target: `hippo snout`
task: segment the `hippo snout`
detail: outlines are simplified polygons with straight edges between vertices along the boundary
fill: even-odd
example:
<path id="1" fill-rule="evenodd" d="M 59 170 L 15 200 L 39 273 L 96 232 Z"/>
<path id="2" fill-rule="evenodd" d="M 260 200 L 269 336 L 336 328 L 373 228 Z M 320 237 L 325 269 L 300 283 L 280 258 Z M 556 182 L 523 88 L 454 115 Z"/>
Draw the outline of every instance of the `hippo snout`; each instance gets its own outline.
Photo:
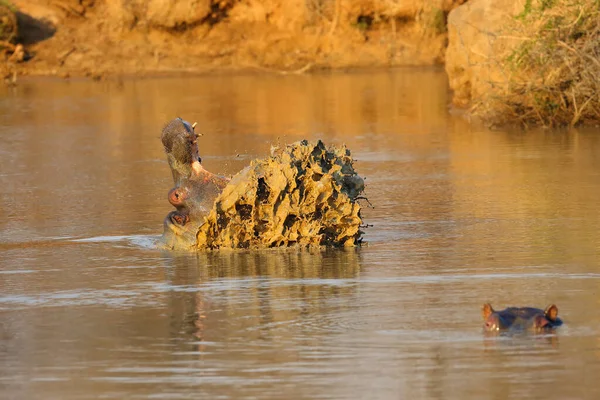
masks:
<path id="1" fill-rule="evenodd" d="M 189 214 L 183 210 L 177 210 L 169 213 L 164 220 L 164 230 L 162 240 L 165 247 L 173 249 L 192 249 L 196 242 L 196 238 L 197 226 L 192 221 Z"/>
<path id="2" fill-rule="evenodd" d="M 499 330 L 499 325 L 497 319 L 489 318 L 491 319 L 486 320 L 484 326 L 484 328 L 485 330 L 490 332 Z"/>

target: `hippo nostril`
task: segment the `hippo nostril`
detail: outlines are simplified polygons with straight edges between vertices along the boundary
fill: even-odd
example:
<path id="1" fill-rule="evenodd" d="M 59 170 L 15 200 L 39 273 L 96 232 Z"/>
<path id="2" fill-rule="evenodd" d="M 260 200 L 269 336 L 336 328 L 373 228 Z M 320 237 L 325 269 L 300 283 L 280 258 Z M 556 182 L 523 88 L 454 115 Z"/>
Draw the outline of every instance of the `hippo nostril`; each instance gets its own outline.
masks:
<path id="1" fill-rule="evenodd" d="M 187 197 L 185 193 L 178 188 L 174 188 L 169 191 L 168 195 L 168 199 L 171 204 L 176 207 L 182 206 L 184 202 Z"/>

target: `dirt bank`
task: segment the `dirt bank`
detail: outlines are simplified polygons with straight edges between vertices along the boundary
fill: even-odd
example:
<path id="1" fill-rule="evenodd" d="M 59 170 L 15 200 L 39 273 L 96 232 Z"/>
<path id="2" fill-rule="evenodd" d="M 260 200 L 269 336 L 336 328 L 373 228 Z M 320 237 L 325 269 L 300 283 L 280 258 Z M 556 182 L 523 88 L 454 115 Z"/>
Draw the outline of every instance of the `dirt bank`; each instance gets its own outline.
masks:
<path id="1" fill-rule="evenodd" d="M 429 65 L 443 62 L 447 39 L 446 15 L 463 0 L 11 0 L 10 8 L 14 10 L 18 21 L 18 33 L 3 42 L 4 75 L 46 75 L 99 77 L 117 74 L 196 72 L 225 69 L 251 69 L 302 72 L 313 69 L 413 65 Z"/>
<path id="2" fill-rule="evenodd" d="M 568 0 L 475 0 L 457 8 L 450 13 L 448 20 L 449 44 L 446 56 L 446 69 L 451 87 L 454 91 L 453 102 L 458 105 L 470 107 L 470 114 L 492 125 L 557 126 L 600 123 L 600 2 L 593 0 L 572 1 Z"/>

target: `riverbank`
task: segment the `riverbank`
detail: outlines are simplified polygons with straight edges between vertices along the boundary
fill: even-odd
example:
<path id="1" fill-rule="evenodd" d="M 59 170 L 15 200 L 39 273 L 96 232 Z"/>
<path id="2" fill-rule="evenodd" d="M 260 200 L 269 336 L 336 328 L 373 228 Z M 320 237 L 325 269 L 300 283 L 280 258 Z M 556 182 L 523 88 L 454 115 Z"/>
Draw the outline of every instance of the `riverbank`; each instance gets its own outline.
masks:
<path id="1" fill-rule="evenodd" d="M 451 88 L 454 92 L 453 103 L 459 106 L 469 108 L 471 116 L 484 121 L 490 125 L 553 126 L 572 126 L 582 124 L 596 125 L 600 123 L 600 18 L 600 2 L 596 0 L 583 0 L 575 2 L 568 0 L 473 0 L 453 11 L 448 18 L 449 45 L 446 55 L 446 68 Z"/>
<path id="2" fill-rule="evenodd" d="M 489 125 L 556 126 L 600 123 L 600 117 L 600 41 L 600 3 L 596 0 L 573 2 L 566 0 L 417 0 L 410 1 L 372 0 L 179 0 L 28 0 L 13 0 L 9 8 L 15 11 L 15 21 L 3 17 L 2 6 L 8 0 L 0 0 L 0 49 L 4 54 L 5 63 L 0 63 L 0 74 L 7 83 L 15 83 L 19 76 L 36 75 L 67 77 L 88 77 L 99 80 L 111 76 L 146 76 L 224 72 L 261 71 L 288 74 L 301 74 L 319 70 L 443 65 L 447 72 L 454 105 L 469 110 L 466 114 Z M 17 22 L 19 31 L 11 35 L 6 27 Z"/>
<path id="3" fill-rule="evenodd" d="M 313 1 L 254 0 L 244 1 L 235 0 L 207 1 L 188 0 L 178 1 L 67 0 L 50 2 L 42 0 L 14 0 L 20 31 L 16 42 L 24 45 L 24 56 L 6 63 L 4 73 L 22 75 L 88 76 L 98 79 L 109 75 L 202 72 L 217 70 L 258 70 L 301 73 L 317 69 L 443 64 L 447 39 L 445 24 L 448 13 L 463 1 L 437 0 L 418 0 L 410 2 L 383 2 L 359 0 Z M 13 55 L 7 50 L 7 59 Z"/>

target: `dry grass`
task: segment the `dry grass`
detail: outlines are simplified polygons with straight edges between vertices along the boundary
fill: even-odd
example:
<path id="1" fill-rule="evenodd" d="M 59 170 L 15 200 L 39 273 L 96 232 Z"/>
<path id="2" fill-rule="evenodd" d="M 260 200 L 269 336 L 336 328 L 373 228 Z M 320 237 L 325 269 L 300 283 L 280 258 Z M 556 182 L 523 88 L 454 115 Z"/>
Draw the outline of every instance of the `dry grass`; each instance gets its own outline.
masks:
<path id="1" fill-rule="evenodd" d="M 14 6 L 10 3 L 4 0 L 0 0 L 0 41 L 8 42 L 12 42 L 18 34 L 18 29 L 17 20 L 15 14 L 14 15 L 15 10 Z"/>
<path id="2" fill-rule="evenodd" d="M 500 125 L 517 122 L 522 125 L 561 126 L 600 122 L 600 0 L 528 0 L 522 13 L 515 18 L 525 41 L 503 61 L 508 77 L 507 90 L 501 94 L 494 94 L 482 99 L 475 105 L 473 113 L 495 125 Z"/>

